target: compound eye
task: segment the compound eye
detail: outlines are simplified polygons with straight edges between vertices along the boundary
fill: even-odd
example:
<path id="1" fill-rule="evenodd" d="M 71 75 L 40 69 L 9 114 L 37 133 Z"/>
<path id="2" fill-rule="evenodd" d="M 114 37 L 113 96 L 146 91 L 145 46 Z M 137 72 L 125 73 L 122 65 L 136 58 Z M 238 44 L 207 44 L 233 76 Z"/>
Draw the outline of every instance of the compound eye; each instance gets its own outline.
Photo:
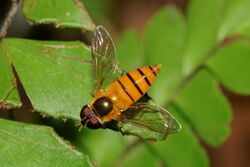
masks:
<path id="1" fill-rule="evenodd" d="M 91 110 L 89 106 L 87 105 L 83 106 L 83 108 L 81 110 L 80 115 L 81 119 L 85 119 L 84 118 L 86 119 L 91 113 Z"/>
<path id="2" fill-rule="evenodd" d="M 91 129 L 97 129 L 103 126 L 101 124 L 99 121 L 96 116 L 93 115 L 89 120 L 87 124 L 87 127 Z"/>
<path id="3" fill-rule="evenodd" d="M 103 116 L 107 115 L 108 113 L 112 111 L 113 107 L 113 104 L 111 100 L 107 97 L 104 96 L 98 99 L 94 102 L 93 106 L 98 115 Z"/>

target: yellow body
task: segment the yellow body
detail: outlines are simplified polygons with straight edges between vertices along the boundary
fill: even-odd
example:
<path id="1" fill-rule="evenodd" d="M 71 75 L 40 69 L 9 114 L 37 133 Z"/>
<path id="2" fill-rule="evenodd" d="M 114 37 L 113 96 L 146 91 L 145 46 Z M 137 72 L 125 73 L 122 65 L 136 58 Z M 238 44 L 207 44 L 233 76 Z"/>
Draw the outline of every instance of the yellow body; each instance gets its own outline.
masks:
<path id="1" fill-rule="evenodd" d="M 156 78 L 156 76 L 159 71 L 161 67 L 161 65 L 155 65 L 151 66 L 146 66 L 135 70 L 125 74 L 120 77 L 115 81 L 111 84 L 108 87 L 104 92 L 104 90 L 100 90 L 95 96 L 92 100 L 90 104 L 92 106 L 95 101 L 99 98 L 103 96 L 109 97 L 113 103 L 113 110 L 109 113 L 103 117 L 99 117 L 99 119 L 103 122 L 107 122 L 111 120 L 119 120 L 120 118 L 121 112 L 125 110 L 130 106 L 137 101 L 147 92 L 149 88 L 153 83 Z"/>

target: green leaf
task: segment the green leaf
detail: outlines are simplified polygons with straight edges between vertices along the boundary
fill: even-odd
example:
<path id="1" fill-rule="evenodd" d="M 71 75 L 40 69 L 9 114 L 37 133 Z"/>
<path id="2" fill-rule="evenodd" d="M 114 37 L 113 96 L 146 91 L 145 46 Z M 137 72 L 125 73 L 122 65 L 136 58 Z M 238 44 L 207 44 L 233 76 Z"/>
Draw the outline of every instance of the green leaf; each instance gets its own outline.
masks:
<path id="1" fill-rule="evenodd" d="M 0 118 L 0 145 L 1 149 L 0 154 L 1 154 L 0 159 L 2 166 L 61 166 L 93 166 L 90 161 L 88 156 L 81 153 L 77 151 L 68 143 L 64 141 L 56 134 L 52 128 L 44 126 L 33 125 L 24 123 L 20 123 L 12 121 L 5 120 Z"/>
<path id="2" fill-rule="evenodd" d="M 1 43 L 0 48 L 1 52 L 0 57 L 5 65 L 5 69 L 3 70 L 1 75 L 5 76 L 11 80 L 12 75 L 9 71 L 11 65 L 6 63 L 11 62 L 15 68 L 22 84 L 35 110 L 48 115 L 58 118 L 70 118 L 76 120 L 80 120 L 79 113 L 82 106 L 88 103 L 91 97 L 90 93 L 92 89 L 92 65 L 90 62 L 91 58 L 90 49 L 80 42 L 58 42 L 40 41 L 17 39 L 4 39 Z M 9 90 L 9 86 L 1 87 L 0 92 L 5 92 Z M 0 99 L 3 102 L 9 102 L 4 99 Z M 11 103 L 15 103 L 17 101 L 10 101 Z"/>
<path id="3" fill-rule="evenodd" d="M 157 156 L 153 155 L 152 154 L 148 148 L 141 142 L 135 147 L 132 147 L 132 148 L 131 152 L 128 152 L 119 163 L 119 166 L 124 167 L 131 167 L 146 166 L 150 166 L 154 167 L 155 166 L 159 166 L 161 165 L 160 160 Z"/>
<path id="4" fill-rule="evenodd" d="M 109 25 L 110 21 L 111 22 L 110 18 L 108 18 L 108 15 L 111 13 L 109 12 L 113 12 L 110 8 L 112 5 L 112 3 L 108 3 L 102 0 L 81 0 L 92 19 L 92 20 L 100 25 Z"/>
<path id="5" fill-rule="evenodd" d="M 58 1 L 50 0 L 25 0 L 23 3 L 23 12 L 26 18 L 30 21 L 36 24 L 52 24 L 56 26 L 57 27 L 66 27 L 82 29 L 93 31 L 95 27 L 95 26 L 84 7 L 84 6 L 80 0 L 62 0 Z"/>
<path id="6" fill-rule="evenodd" d="M 217 32 L 219 24 L 221 19 L 221 15 L 220 11 L 222 10 L 224 0 L 211 0 L 207 1 L 193 0 L 189 4 L 187 14 L 187 38 L 185 51 L 184 55 L 183 66 L 183 71 L 185 75 L 190 74 L 193 69 L 203 62 L 204 57 L 206 57 L 213 49 L 217 44 Z"/>
<path id="7" fill-rule="evenodd" d="M 182 111 L 180 111 L 176 108 L 173 106 L 169 106 L 168 109 L 177 117 L 180 122 L 182 126 L 182 130 L 179 133 L 169 136 L 166 141 L 159 141 L 153 144 L 152 148 L 156 151 L 156 155 L 163 158 L 161 159 L 170 167 L 178 167 L 182 166 L 189 167 L 197 166 L 202 167 L 209 166 L 208 158 L 206 154 L 204 149 L 202 148 L 187 122 L 186 122 L 182 119 L 181 114 Z"/>
<path id="8" fill-rule="evenodd" d="M 232 0 L 227 0 L 225 4 L 224 14 L 220 27 L 218 34 L 218 39 L 219 41 L 223 41 L 227 36 L 234 35 L 241 35 L 249 33 L 250 23 L 250 9 L 249 11 L 250 1 L 248 0 L 236 0 L 238 1 Z"/>
<path id="9" fill-rule="evenodd" d="M 81 145 L 82 143 L 84 149 L 84 153 L 88 154 L 95 163 L 97 166 L 106 167 L 112 166 L 112 164 L 116 162 L 119 157 L 127 144 L 127 142 L 125 141 L 123 136 L 119 133 L 113 131 L 100 129 L 94 131 L 92 130 L 84 129 L 81 139 Z"/>
<path id="10" fill-rule="evenodd" d="M 185 31 L 186 29 L 183 16 L 175 7 L 171 6 L 172 7 L 163 8 L 159 10 L 148 24 L 146 28 L 145 35 L 145 53 L 147 65 L 158 64 L 162 64 L 162 68 L 154 84 L 150 89 L 149 93 L 159 104 L 163 104 L 168 96 L 172 93 L 173 88 L 179 83 L 182 76 L 181 72 L 182 58 L 182 54 L 184 45 Z"/>
<path id="11" fill-rule="evenodd" d="M 11 69 L 11 68 L 9 65 L 9 61 L 7 57 L 2 55 L 4 55 L 4 50 L 2 49 L 0 49 L 0 89 L 0 108 L 10 108 L 16 106 L 21 106 L 21 102 L 19 98 L 17 90 L 15 88 L 15 83 Z"/>
<path id="12" fill-rule="evenodd" d="M 214 79 L 206 70 L 202 70 L 195 75 L 185 86 L 176 99 L 176 104 L 180 107 L 184 114 L 187 120 L 195 129 L 201 138 L 209 144 L 214 146 L 218 146 L 220 144 L 228 137 L 230 132 L 231 114 L 231 109 L 229 104 L 225 97 L 221 93 L 217 83 Z"/>
<path id="13" fill-rule="evenodd" d="M 120 37 L 119 38 L 116 44 L 117 48 L 117 55 L 119 62 L 120 67 L 125 70 L 128 71 L 129 71 L 140 66 L 143 60 L 142 57 L 142 52 L 141 50 L 139 37 L 137 33 L 131 29 L 127 29 L 129 30 L 124 31 Z"/>
<path id="14" fill-rule="evenodd" d="M 218 51 L 210 60 L 208 64 L 208 65 L 213 71 L 226 88 L 237 93 L 245 95 L 250 94 L 250 61 L 250 44 L 248 40 L 242 39 L 237 40 L 237 41 L 225 46 L 225 47 Z"/>

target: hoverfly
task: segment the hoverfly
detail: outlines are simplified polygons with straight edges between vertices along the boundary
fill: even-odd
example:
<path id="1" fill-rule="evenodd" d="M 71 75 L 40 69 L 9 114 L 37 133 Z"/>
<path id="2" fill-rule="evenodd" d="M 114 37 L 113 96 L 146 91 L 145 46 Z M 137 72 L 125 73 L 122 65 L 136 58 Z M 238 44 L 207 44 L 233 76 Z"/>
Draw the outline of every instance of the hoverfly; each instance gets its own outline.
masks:
<path id="1" fill-rule="evenodd" d="M 126 114 L 127 111 L 134 112 L 139 112 L 145 110 L 145 109 L 154 112 L 164 112 L 165 116 L 167 113 L 168 122 L 165 124 L 163 129 L 157 130 L 167 134 L 170 131 L 178 131 L 181 127 L 179 123 L 172 115 L 162 108 L 154 106 L 147 101 L 140 100 L 145 98 L 149 99 L 147 92 L 149 88 L 153 83 L 156 78 L 158 73 L 161 68 L 161 65 L 157 65 L 141 67 L 127 73 L 123 73 L 120 77 L 116 78 L 115 72 L 119 71 L 114 44 L 108 32 L 101 26 L 97 26 L 94 32 L 92 43 L 93 74 L 94 88 L 93 98 L 88 105 L 83 106 L 80 114 L 82 126 L 86 126 L 91 129 L 96 129 L 102 127 L 107 123 L 111 121 L 125 122 L 130 120 L 131 114 Z M 151 126 L 149 125 L 144 125 L 144 123 L 139 121 L 134 121 L 133 124 L 138 124 L 138 126 Z M 106 89 L 103 89 L 104 85 L 107 85 Z"/>

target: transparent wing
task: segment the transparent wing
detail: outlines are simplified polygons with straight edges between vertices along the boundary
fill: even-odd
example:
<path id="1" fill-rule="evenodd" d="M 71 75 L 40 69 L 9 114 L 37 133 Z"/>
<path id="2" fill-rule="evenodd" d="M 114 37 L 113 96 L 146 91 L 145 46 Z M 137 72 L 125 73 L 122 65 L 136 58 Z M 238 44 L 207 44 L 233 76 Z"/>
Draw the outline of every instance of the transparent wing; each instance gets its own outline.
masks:
<path id="1" fill-rule="evenodd" d="M 98 90 L 104 86 L 106 86 L 112 82 L 113 82 L 116 77 L 114 74 L 118 68 L 117 60 L 116 57 L 116 53 L 115 49 L 114 44 L 108 32 L 101 26 L 97 26 L 95 30 L 94 35 L 92 42 L 92 55 L 94 66 L 94 80 L 94 92 L 95 94 Z"/>
<path id="2" fill-rule="evenodd" d="M 122 128 L 123 132 L 129 134 L 136 135 L 145 139 L 152 139 L 154 140 L 165 139 L 168 134 L 174 133 L 180 131 L 181 127 L 181 126 L 177 119 L 165 109 L 163 107 L 157 106 L 154 102 L 150 101 L 146 102 L 140 102 L 136 103 L 129 108 L 129 109 L 123 112 L 122 113 L 122 117 L 121 122 L 123 123 Z"/>

